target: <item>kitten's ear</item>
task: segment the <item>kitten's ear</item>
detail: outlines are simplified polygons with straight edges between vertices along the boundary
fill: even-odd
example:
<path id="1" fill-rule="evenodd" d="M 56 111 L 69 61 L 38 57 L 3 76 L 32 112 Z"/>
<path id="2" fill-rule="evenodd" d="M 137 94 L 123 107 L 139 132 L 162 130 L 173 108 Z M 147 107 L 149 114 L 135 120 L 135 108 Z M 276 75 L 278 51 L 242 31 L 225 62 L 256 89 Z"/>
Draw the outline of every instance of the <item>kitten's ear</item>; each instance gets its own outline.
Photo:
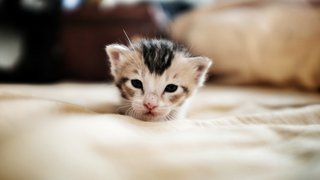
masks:
<path id="1" fill-rule="evenodd" d="M 130 51 L 129 48 L 123 45 L 115 44 L 109 44 L 111 45 L 107 45 L 105 49 L 107 54 L 108 55 L 111 67 L 111 72 L 114 77 L 117 73 L 116 70 L 120 68 L 120 67 L 124 60 L 125 62 L 125 54 L 129 52 Z"/>
<path id="2" fill-rule="evenodd" d="M 194 70 L 195 75 L 195 79 L 199 86 L 202 86 L 205 80 L 206 76 L 206 74 L 212 63 L 211 59 L 210 59 L 206 57 L 190 57 L 189 60 L 193 66 L 195 71 Z"/>

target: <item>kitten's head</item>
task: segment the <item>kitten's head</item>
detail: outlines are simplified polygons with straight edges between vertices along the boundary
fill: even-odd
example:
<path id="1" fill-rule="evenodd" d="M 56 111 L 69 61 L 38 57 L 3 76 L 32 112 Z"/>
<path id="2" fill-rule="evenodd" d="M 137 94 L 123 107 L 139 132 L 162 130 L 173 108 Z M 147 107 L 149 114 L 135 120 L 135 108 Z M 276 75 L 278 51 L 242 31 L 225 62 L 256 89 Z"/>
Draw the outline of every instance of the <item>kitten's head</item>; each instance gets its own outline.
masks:
<path id="1" fill-rule="evenodd" d="M 106 51 L 109 57 L 111 68 L 111 72 L 124 100 L 122 112 L 126 114 L 142 120 L 149 121 L 168 120 L 176 117 L 185 102 L 195 91 L 199 87 L 203 85 L 206 73 L 211 64 L 211 60 L 204 57 L 190 57 L 189 53 L 183 48 L 167 40 L 143 40 L 129 47 L 117 44 L 111 44 L 106 47 Z"/>

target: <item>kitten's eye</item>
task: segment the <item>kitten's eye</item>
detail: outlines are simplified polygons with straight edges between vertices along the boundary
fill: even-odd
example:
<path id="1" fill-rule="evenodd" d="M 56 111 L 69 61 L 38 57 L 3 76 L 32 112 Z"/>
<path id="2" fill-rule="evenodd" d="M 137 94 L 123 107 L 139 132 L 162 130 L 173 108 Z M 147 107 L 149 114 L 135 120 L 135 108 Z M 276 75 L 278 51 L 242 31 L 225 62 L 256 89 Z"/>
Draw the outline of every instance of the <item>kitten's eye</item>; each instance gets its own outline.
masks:
<path id="1" fill-rule="evenodd" d="M 142 89 L 143 87 L 143 85 L 141 81 L 137 79 L 135 79 L 131 80 L 131 82 L 132 86 L 138 89 Z"/>
<path id="2" fill-rule="evenodd" d="M 167 92 L 171 93 L 176 91 L 178 87 L 179 86 L 172 84 L 170 84 L 165 87 L 165 92 Z"/>

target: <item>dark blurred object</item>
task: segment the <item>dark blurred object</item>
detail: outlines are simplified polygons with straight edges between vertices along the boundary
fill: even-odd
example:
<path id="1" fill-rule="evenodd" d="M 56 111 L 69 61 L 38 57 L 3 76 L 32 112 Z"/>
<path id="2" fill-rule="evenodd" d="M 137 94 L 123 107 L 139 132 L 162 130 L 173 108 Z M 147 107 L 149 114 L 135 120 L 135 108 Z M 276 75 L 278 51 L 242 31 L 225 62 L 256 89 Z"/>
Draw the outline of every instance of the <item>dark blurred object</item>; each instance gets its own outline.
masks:
<path id="1" fill-rule="evenodd" d="M 129 5 L 119 5 L 102 8 L 99 1 L 79 0 L 10 0 L 0 0 L 0 82 L 31 82 L 35 83 L 50 82 L 57 80 L 70 80 L 93 81 L 110 80 L 109 66 L 106 54 L 104 49 L 107 44 L 114 43 L 129 44 L 124 31 L 133 39 L 144 38 L 154 38 L 167 37 L 166 32 L 170 19 L 178 14 L 191 8 L 191 4 L 180 2 L 154 2 L 136 3 Z"/>
<path id="2" fill-rule="evenodd" d="M 0 3 L 0 49 L 1 53 L 0 58 L 0 81 L 5 82 L 47 82 L 59 79 L 59 67 L 57 47 L 60 9 L 60 1 L 56 0 L 2 0 Z"/>
<path id="3" fill-rule="evenodd" d="M 64 64 L 66 77 L 71 79 L 91 81 L 110 80 L 109 67 L 104 47 L 110 43 L 118 43 L 129 44 L 124 32 L 125 31 L 130 38 L 149 37 L 159 37 L 164 36 L 163 32 L 165 24 L 165 15 L 162 10 L 153 4 L 145 3 L 140 3 L 133 5 L 121 5 L 110 8 L 103 8 L 91 5 L 82 7 L 73 11 L 67 11 L 63 13 L 62 45 L 63 49 Z"/>
<path id="4" fill-rule="evenodd" d="M 162 8 L 168 17 L 168 18 L 173 19 L 177 16 L 194 8 L 194 4 L 188 2 L 180 1 L 171 1 L 173 2 L 167 1 L 169 2 L 164 1 L 164 2 L 159 3 Z"/>

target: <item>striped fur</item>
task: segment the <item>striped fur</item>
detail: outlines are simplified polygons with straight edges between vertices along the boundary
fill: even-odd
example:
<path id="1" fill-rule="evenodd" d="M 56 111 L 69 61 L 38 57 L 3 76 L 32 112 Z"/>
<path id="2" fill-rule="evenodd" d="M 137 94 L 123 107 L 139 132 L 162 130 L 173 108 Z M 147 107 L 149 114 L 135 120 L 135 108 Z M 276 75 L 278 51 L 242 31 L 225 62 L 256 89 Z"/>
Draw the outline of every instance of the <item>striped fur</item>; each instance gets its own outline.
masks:
<path id="1" fill-rule="evenodd" d="M 143 52 L 142 53 L 144 61 L 144 63 L 148 68 L 151 73 L 154 73 L 158 75 L 162 75 L 164 71 L 170 67 L 175 53 L 180 52 L 185 53 L 183 54 L 188 55 L 186 49 L 179 45 L 170 41 L 153 39 L 154 40 L 143 40 L 139 43 L 138 43 L 136 48 Z"/>

